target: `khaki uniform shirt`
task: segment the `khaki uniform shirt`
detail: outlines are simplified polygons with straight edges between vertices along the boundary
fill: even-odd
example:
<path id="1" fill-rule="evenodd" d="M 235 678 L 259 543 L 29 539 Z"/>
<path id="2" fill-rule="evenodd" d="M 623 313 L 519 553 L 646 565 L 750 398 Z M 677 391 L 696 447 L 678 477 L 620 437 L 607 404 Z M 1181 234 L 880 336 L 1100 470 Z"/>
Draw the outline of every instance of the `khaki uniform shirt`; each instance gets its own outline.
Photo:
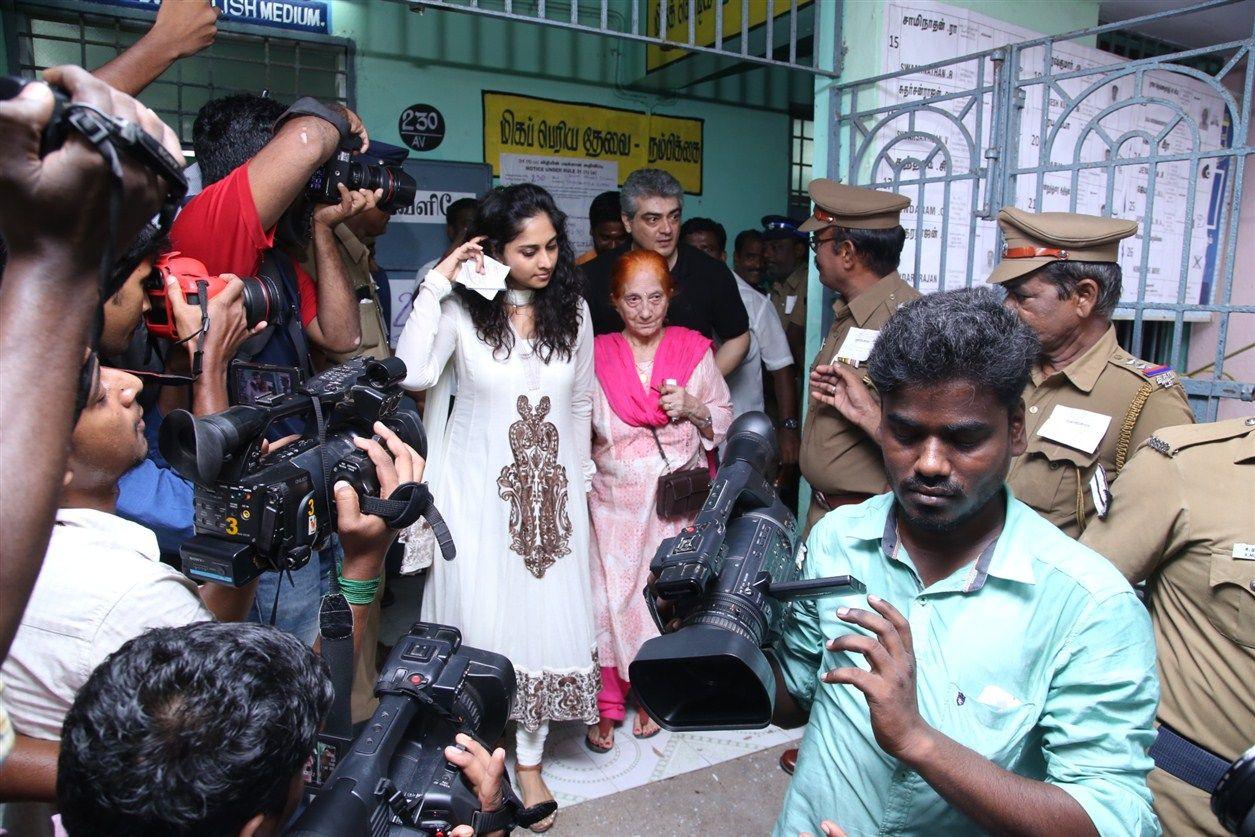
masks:
<path id="1" fill-rule="evenodd" d="M 871 438 L 832 407 L 812 400 L 809 404 L 801 438 L 800 465 L 802 473 L 813 488 L 828 494 L 862 493 L 879 495 L 888 489 L 880 449 Z M 829 332 L 809 368 L 830 364 L 851 328 L 880 329 L 900 306 L 921 295 L 895 271 L 883 277 L 874 285 L 848 303 L 838 300 L 834 305 L 835 316 Z"/>
<path id="2" fill-rule="evenodd" d="M 1145 402 L 1133 424 L 1126 451 L 1128 456 L 1157 429 L 1194 421 L 1185 394 L 1170 369 L 1154 374 L 1158 368 L 1134 357 L 1118 346 L 1113 326 L 1093 346 L 1066 368 L 1047 376 L 1035 367 L 1025 391 L 1027 451 L 1013 461 L 1007 481 L 1017 497 L 1075 539 L 1084 528 L 1078 518 L 1089 522 L 1095 514 L 1095 492 L 1104 499 L 1106 487 L 1117 477 L 1116 459 L 1122 433 L 1135 399 L 1144 389 Z M 1079 409 L 1085 413 L 1070 415 L 1092 422 L 1110 419 L 1093 450 L 1083 450 L 1077 437 L 1069 435 L 1070 445 L 1042 435 L 1043 427 L 1059 407 Z M 1069 434 L 1075 430 L 1075 421 L 1063 424 L 1064 409 L 1051 424 L 1062 425 Z"/>
<path id="3" fill-rule="evenodd" d="M 1249 747 L 1255 734 L 1255 702 L 1251 691 L 1255 682 L 1255 417 L 1207 424 L 1161 428 L 1128 464 L 1114 488 L 1107 518 L 1092 520 L 1081 541 L 1108 558 L 1133 582 L 1149 579 L 1149 600 L 1157 647 L 1161 694 L 1157 717 L 1184 736 L 1230 762 Z M 1209 807 L 1209 795 L 1158 769 L 1149 775 L 1155 808 L 1166 834 L 1223 834 Z"/>
<path id="4" fill-rule="evenodd" d="M 804 330 L 806 325 L 806 301 L 808 278 L 808 263 L 804 261 L 784 280 L 772 286 L 769 296 L 783 327 L 787 330 L 790 325 L 798 326 Z"/>
<path id="5" fill-rule="evenodd" d="M 368 356 L 380 359 L 390 357 L 392 353 L 387 337 L 387 329 L 378 295 L 378 289 L 371 274 L 371 254 L 369 248 L 358 239 L 343 223 L 333 228 L 337 238 L 338 250 L 358 301 L 361 324 L 361 342 L 356 350 L 341 354 L 320 353 L 327 361 L 325 365 L 332 365 L 345 362 L 356 357 Z M 301 265 L 314 279 L 318 279 L 312 245 L 300 261 Z"/>

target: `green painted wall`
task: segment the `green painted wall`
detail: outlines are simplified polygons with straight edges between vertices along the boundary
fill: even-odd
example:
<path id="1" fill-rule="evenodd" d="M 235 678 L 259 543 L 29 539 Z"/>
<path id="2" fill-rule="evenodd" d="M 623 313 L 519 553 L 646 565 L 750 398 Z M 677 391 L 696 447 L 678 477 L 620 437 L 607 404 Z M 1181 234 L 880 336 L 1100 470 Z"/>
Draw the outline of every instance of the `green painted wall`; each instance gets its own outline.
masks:
<path id="1" fill-rule="evenodd" d="M 703 195 L 685 197 L 685 216 L 711 216 L 728 227 L 730 237 L 743 228 L 757 225 L 762 214 L 783 211 L 787 196 L 788 141 L 787 86 L 780 86 L 777 75 L 759 72 L 756 77 L 699 85 L 701 100 L 625 88 L 643 75 L 643 47 L 633 43 L 526 24 L 512 24 L 464 14 L 434 11 L 418 14 L 394 3 L 336 1 L 332 18 L 336 34 L 356 41 L 357 107 L 375 137 L 399 143 L 395 125 L 402 109 L 419 101 L 436 106 L 446 118 L 448 134 L 440 147 L 424 156 L 436 159 L 483 161 L 481 90 L 488 89 L 705 119 Z M 781 96 L 775 110 L 767 110 L 773 91 Z M 728 103 L 708 101 L 722 95 Z"/>

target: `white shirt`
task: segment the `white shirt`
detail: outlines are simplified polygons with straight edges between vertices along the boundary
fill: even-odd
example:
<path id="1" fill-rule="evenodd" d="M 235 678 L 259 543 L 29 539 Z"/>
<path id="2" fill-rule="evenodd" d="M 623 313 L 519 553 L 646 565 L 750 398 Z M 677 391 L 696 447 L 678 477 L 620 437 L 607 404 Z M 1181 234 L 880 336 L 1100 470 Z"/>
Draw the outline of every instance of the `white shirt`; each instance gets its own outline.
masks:
<path id="1" fill-rule="evenodd" d="M 65 714 L 92 671 L 122 644 L 154 627 L 179 626 L 215 618 L 201 603 L 195 583 L 161 561 L 154 532 L 113 514 L 87 509 L 60 509 L 37 580 L 8 655 L 0 670 L 3 679 L 5 704 L 16 732 L 41 739 L 58 739 Z"/>
<path id="2" fill-rule="evenodd" d="M 774 372 L 792 363 L 793 359 L 783 328 L 774 308 L 766 297 L 758 292 L 742 278 L 734 273 L 738 290 L 749 319 L 750 347 L 741 363 L 725 379 L 731 394 L 734 418 L 750 411 L 760 411 L 764 409 L 762 366 Z"/>

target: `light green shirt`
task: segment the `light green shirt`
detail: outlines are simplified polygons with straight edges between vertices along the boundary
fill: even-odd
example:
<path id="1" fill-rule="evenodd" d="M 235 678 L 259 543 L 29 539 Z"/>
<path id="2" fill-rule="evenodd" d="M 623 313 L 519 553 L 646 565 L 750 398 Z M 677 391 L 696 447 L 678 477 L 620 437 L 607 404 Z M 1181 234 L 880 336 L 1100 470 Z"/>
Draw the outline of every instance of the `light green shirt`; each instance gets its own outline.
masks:
<path id="1" fill-rule="evenodd" d="M 1009 771 L 1061 787 L 1080 803 L 1102 835 L 1159 835 L 1146 782 L 1158 694 L 1154 646 L 1148 614 L 1126 581 L 1107 560 L 1067 536 L 1008 493 L 1007 517 L 1000 538 L 973 563 L 925 589 L 895 531 L 892 493 L 829 513 L 811 530 L 805 578 L 851 574 L 900 611 L 911 624 L 917 671 L 919 709 L 926 723 Z M 826 651 L 824 641 L 850 631 L 871 632 L 836 619 L 839 605 L 870 609 L 863 594 L 796 602 L 776 650 L 790 693 L 811 712 L 795 774 L 774 832 L 777 837 L 794 837 L 803 830 L 819 835 L 821 819 L 833 819 L 851 835 L 980 833 L 974 822 L 947 804 L 925 780 L 885 753 L 875 741 L 866 699 L 854 686 L 820 683 L 819 674 L 835 667 L 868 666 L 862 654 Z"/>

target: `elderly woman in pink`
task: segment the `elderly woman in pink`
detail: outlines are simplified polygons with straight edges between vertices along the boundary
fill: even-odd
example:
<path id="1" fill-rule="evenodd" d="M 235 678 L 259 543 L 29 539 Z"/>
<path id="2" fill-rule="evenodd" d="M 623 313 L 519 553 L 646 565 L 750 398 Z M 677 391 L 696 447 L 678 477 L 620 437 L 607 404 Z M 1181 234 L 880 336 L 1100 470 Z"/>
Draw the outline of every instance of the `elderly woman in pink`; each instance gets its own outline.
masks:
<path id="1" fill-rule="evenodd" d="M 658 633 L 643 599 L 649 564 L 660 542 L 694 520 L 697 510 L 663 519 L 656 509 L 657 482 L 664 473 L 713 466 L 713 451 L 721 442 L 732 419 L 730 393 L 714 362 L 710 341 L 694 330 L 664 324 L 674 286 L 665 260 L 654 251 L 631 250 L 619 260 L 612 278 L 611 300 L 626 326 L 622 332 L 601 335 L 594 340 L 594 363 L 598 387 L 594 397 L 592 457 L 597 468 L 589 498 L 593 534 L 592 577 L 602 688 L 598 696 L 600 722 L 590 727 L 585 741 L 590 750 L 601 754 L 613 748 L 615 726 L 625 719 L 628 667 L 644 642 Z M 656 722 L 638 709 L 632 734 L 645 739 L 659 732 Z"/>

